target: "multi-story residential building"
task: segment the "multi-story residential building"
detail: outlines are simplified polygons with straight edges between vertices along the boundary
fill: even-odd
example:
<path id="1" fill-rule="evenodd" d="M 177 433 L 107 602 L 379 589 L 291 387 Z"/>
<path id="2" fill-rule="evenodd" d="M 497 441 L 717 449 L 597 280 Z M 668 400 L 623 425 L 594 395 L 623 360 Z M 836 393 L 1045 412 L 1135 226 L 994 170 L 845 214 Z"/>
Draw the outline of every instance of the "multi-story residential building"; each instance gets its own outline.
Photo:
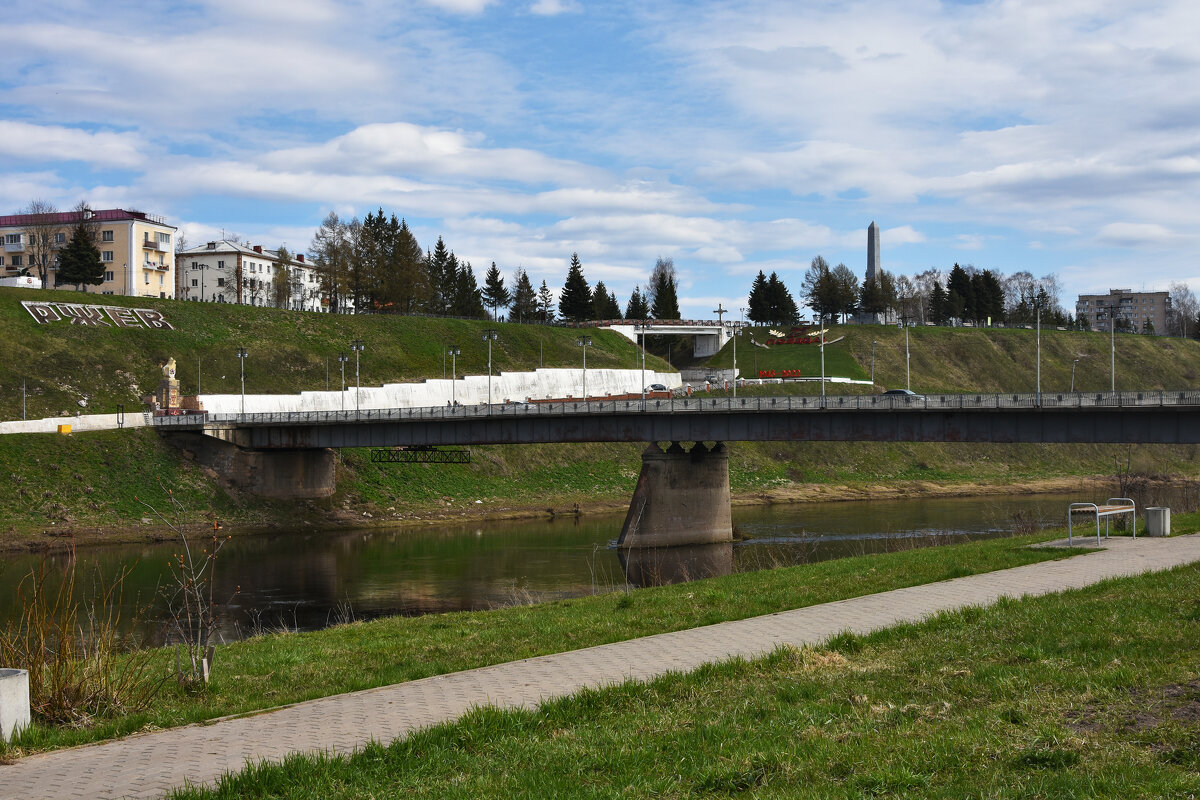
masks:
<path id="1" fill-rule="evenodd" d="M 1108 294 L 1088 295 L 1079 295 L 1076 306 L 1076 318 L 1087 319 L 1091 329 L 1109 329 L 1111 319 L 1117 327 L 1139 332 L 1146 330 L 1147 322 L 1156 334 L 1163 335 L 1169 333 L 1168 328 L 1171 305 L 1169 292 L 1134 292 L 1128 289 L 1110 289 Z"/>
<path id="2" fill-rule="evenodd" d="M 176 272 L 179 282 L 175 296 L 190 301 L 232 303 L 275 307 L 282 298 L 284 306 L 292 310 L 327 311 L 316 270 L 303 254 L 296 254 L 287 265 L 281 264 L 279 252 L 261 246 L 221 240 L 179 252 L 176 256 Z M 277 293 L 277 284 L 286 269 L 288 286 Z"/>
<path id="3" fill-rule="evenodd" d="M 167 224 L 163 218 L 141 212 L 121 209 L 94 210 L 0 216 L 0 237 L 3 241 L 3 251 L 0 255 L 0 277 L 20 275 L 26 272 L 37 277 L 39 260 L 46 260 L 48 286 L 53 288 L 57 261 L 56 251 L 65 246 L 74 228 L 84 214 L 94 228 L 97 245 L 106 268 L 104 279 L 97 291 L 107 294 L 168 298 L 174 297 L 175 286 L 173 253 L 176 228 Z"/>

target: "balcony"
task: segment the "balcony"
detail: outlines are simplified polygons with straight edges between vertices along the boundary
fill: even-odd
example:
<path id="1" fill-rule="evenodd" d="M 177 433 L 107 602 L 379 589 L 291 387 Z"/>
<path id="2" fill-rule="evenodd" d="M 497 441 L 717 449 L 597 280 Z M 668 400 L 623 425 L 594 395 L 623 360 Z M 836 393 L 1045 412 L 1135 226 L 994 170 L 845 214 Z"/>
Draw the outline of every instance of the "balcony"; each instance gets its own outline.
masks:
<path id="1" fill-rule="evenodd" d="M 164 242 L 146 239 L 143 242 L 143 248 L 160 252 L 170 252 L 170 242 Z"/>
<path id="2" fill-rule="evenodd" d="M 155 262 L 145 261 L 142 266 L 144 269 L 160 271 L 166 271 L 170 269 L 170 264 L 165 263 L 161 264 Z"/>
<path id="3" fill-rule="evenodd" d="M 10 243 L 6 242 L 4 246 L 6 253 L 18 253 L 23 252 L 25 248 L 24 243 L 20 242 Z"/>

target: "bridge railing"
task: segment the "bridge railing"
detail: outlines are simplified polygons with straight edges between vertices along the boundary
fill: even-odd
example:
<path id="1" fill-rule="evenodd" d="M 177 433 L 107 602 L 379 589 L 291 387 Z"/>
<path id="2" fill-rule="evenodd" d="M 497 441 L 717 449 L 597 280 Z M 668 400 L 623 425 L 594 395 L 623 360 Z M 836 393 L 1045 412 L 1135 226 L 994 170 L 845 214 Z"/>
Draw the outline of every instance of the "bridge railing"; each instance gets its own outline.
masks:
<path id="1" fill-rule="evenodd" d="M 675 414 L 710 412 L 820 412 L 824 410 L 902 411 L 1122 407 L 1200 406 L 1200 390 L 1134 392 L 1018 393 L 991 394 L 979 393 L 929 395 L 870 395 L 707 397 L 589 401 L 571 400 L 552 402 L 353 410 L 245 413 L 215 413 L 154 417 L 153 424 L 160 427 L 194 428 L 208 424 L 267 425 L 473 419 L 482 420 L 553 416 L 618 415 L 638 413 Z"/>

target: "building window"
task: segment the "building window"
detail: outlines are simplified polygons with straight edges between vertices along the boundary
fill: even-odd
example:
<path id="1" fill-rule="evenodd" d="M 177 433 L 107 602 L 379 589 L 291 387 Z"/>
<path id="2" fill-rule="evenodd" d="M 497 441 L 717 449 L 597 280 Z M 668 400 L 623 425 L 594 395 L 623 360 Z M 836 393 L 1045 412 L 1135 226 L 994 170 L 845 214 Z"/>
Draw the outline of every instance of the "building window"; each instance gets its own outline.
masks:
<path id="1" fill-rule="evenodd" d="M 114 242 L 114 231 L 110 230 L 103 230 L 101 233 L 101 242 Z"/>
<path id="2" fill-rule="evenodd" d="M 169 244 L 171 240 L 171 236 L 169 233 L 157 232 L 157 242 L 164 244 Z"/>
<path id="3" fill-rule="evenodd" d="M 66 243 L 66 233 L 59 232 L 54 234 L 54 244 L 61 245 Z"/>
<path id="4" fill-rule="evenodd" d="M 4 256 L 0 256 L 0 267 L 3 267 L 5 264 L 5 260 Z"/>
<path id="5" fill-rule="evenodd" d="M 145 274 L 144 272 L 144 282 L 147 286 L 150 283 L 149 279 L 150 275 L 147 271 Z"/>
<path id="6" fill-rule="evenodd" d="M 194 278 L 191 281 L 191 286 L 194 288 L 198 286 L 198 280 Z"/>
<path id="7" fill-rule="evenodd" d="M 19 255 L 13 255 L 12 258 L 12 267 L 17 268 L 22 267 L 22 257 Z"/>
<path id="8" fill-rule="evenodd" d="M 217 286 L 220 287 L 224 287 L 225 283 L 225 279 L 223 277 L 219 277 L 217 280 Z"/>
<path id="9" fill-rule="evenodd" d="M 217 268 L 222 269 L 224 269 L 226 263 L 222 260 L 218 260 L 217 263 Z"/>
<path id="10" fill-rule="evenodd" d="M 20 244 L 22 241 L 22 234 L 7 234 L 5 237 L 5 244 Z"/>
<path id="11" fill-rule="evenodd" d="M 106 282 L 110 282 L 114 281 L 114 271 L 106 271 L 104 275 L 104 279 Z"/>
<path id="12" fill-rule="evenodd" d="M 114 251 L 102 251 L 102 262 L 110 262 L 114 261 Z"/>
<path id="13" fill-rule="evenodd" d="M 164 285 L 164 276 L 160 273 L 158 277 L 159 277 L 159 281 L 160 287 Z"/>

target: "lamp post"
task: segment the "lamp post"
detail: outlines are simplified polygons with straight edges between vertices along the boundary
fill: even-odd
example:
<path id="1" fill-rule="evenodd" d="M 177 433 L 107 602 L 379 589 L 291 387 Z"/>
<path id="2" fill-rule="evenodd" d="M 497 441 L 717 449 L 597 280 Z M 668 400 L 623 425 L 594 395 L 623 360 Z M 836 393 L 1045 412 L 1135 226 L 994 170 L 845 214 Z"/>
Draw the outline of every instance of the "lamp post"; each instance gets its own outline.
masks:
<path id="1" fill-rule="evenodd" d="M 355 369 L 356 383 L 356 414 L 360 409 L 361 387 L 359 365 L 359 354 L 364 350 L 365 344 L 363 340 L 359 339 L 354 339 L 351 344 L 351 348 L 355 353 L 356 371 Z"/>
<path id="2" fill-rule="evenodd" d="M 641 394 L 642 406 L 642 410 L 645 410 L 646 391 L 645 372 L 645 327 L 646 323 L 643 319 L 636 329 L 641 333 L 642 340 L 641 357 L 641 380 L 643 388 Z"/>
<path id="3" fill-rule="evenodd" d="M 1080 359 L 1075 358 L 1072 363 L 1071 382 L 1069 391 L 1073 393 L 1074 392 L 1075 372 L 1076 366 L 1079 362 Z"/>
<path id="4" fill-rule="evenodd" d="M 492 397 L 491 384 L 492 356 L 492 342 L 498 340 L 498 332 L 492 329 L 486 329 L 482 335 L 482 340 L 487 343 L 488 351 L 488 395 L 489 415 L 491 412 Z"/>
<path id="5" fill-rule="evenodd" d="M 1040 361 L 1040 304 L 1038 304 L 1036 310 L 1036 400 L 1037 406 L 1041 406 Z"/>
<path id="6" fill-rule="evenodd" d="M 576 345 L 582 348 L 583 354 L 583 370 L 582 375 L 583 397 L 586 405 L 588 401 L 586 383 L 586 357 L 587 347 L 592 346 L 592 339 L 589 337 L 582 337 L 577 340 Z"/>
<path id="7" fill-rule="evenodd" d="M 1110 374 L 1111 382 L 1110 391 L 1115 393 L 1115 317 L 1117 306 L 1110 306 L 1109 310 L 1110 324 Z"/>
<path id="8" fill-rule="evenodd" d="M 821 387 L 821 407 L 825 408 L 825 397 L 826 393 L 825 382 L 825 342 L 824 315 L 823 311 L 819 316 L 820 342 Z"/>
<path id="9" fill-rule="evenodd" d="M 340 403 L 342 412 L 344 411 L 345 388 L 345 363 L 349 360 L 349 356 L 344 353 L 339 353 L 336 360 L 340 363 L 341 377 L 341 399 Z"/>
<path id="10" fill-rule="evenodd" d="M 456 356 L 461 353 L 461 349 L 455 345 L 448 345 L 447 352 L 451 357 L 452 405 L 456 405 Z"/>
<path id="11" fill-rule="evenodd" d="M 905 334 L 906 356 L 906 389 L 911 391 L 910 355 L 909 338 L 909 333 L 908 328 L 902 321 L 900 325 L 904 328 Z"/>
<path id="12" fill-rule="evenodd" d="M 871 359 L 871 380 L 873 387 L 875 382 L 874 380 L 875 372 L 875 349 L 877 344 L 877 340 L 873 340 L 872 344 Z"/>
<path id="13" fill-rule="evenodd" d="M 241 394 L 240 413 L 244 415 L 245 380 L 244 382 L 244 364 L 245 360 L 248 356 L 248 351 L 244 348 L 238 348 L 237 353 L 240 364 L 240 376 Z"/>

